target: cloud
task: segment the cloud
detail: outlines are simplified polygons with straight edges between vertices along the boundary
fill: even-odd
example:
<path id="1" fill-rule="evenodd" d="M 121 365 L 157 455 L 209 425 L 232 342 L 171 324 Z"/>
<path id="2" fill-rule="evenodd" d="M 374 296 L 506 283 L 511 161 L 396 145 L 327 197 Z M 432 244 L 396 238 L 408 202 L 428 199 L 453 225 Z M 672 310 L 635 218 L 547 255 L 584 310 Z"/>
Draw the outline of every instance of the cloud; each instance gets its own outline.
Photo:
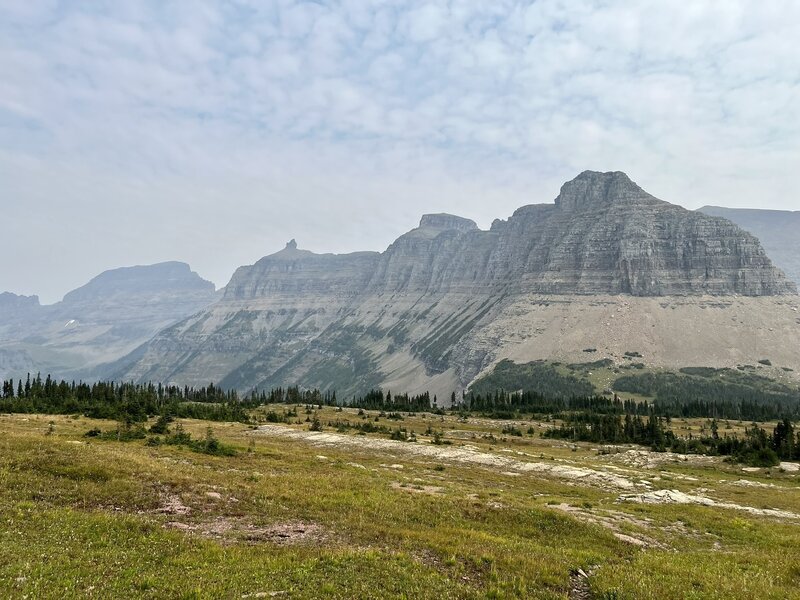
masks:
<path id="1" fill-rule="evenodd" d="M 655 196 L 693 208 L 706 203 L 800 209 L 793 176 L 800 159 L 800 46 L 800 4 L 790 0 L 683 3 L 578 0 L 417 2 L 410 0 L 159 2 L 92 4 L 0 1 L 0 208 L 11 224 L 0 241 L 0 252 L 16 259 L 0 270 L 0 289 L 41 293 L 51 301 L 105 267 L 177 258 L 188 260 L 196 270 L 223 285 L 235 267 L 281 247 L 290 236 L 318 252 L 382 248 L 417 221 L 419 213 L 446 210 L 473 218 L 485 226 L 525 203 L 551 201 L 561 183 L 584 169 L 623 169 Z M 54 274 L 51 264 L 56 253 L 61 264 Z"/>

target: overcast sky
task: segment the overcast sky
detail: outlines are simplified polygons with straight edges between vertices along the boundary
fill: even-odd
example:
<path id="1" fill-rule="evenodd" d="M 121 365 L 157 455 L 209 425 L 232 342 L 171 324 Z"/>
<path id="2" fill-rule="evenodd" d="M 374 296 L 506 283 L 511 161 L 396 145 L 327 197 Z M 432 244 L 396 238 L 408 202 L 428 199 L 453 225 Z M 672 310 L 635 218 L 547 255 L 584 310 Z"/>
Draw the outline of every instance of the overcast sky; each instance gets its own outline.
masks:
<path id="1" fill-rule="evenodd" d="M 282 248 L 288 238 L 313 251 L 381 250 L 428 212 L 454 212 L 486 226 L 524 204 L 553 201 L 561 184 L 584 170 L 623 170 L 651 194 L 693 209 L 704 204 L 800 210 L 797 177 L 800 161 L 800 4 L 797 0 L 643 1 L 542 0 L 535 2 L 273 1 L 187 2 L 76 2 L 0 0 L 0 290 L 38 295 L 51 303 L 106 268 L 181 259 L 221 287 L 236 268 Z"/>

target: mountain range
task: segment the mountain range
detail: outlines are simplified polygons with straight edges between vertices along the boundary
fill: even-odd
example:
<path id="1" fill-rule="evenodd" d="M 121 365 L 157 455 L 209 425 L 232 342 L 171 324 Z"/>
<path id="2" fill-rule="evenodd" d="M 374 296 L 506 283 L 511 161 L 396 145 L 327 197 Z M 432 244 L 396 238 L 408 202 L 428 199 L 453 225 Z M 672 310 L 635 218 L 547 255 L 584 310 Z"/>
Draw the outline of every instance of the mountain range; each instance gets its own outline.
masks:
<path id="1" fill-rule="evenodd" d="M 42 306 L 37 296 L 20 296 L 6 292 L 0 295 L 0 375 L 10 376 L 39 371 L 61 377 L 90 376 L 96 366 L 124 356 L 149 339 L 161 329 L 206 307 L 219 297 L 214 284 L 203 279 L 185 263 L 166 262 L 154 265 L 126 267 L 103 272 L 83 286 L 70 292 L 58 303 Z"/>
<path id="2" fill-rule="evenodd" d="M 116 270 L 71 293 L 58 306 L 41 308 L 33 298 L 1 296 L 0 357 L 24 351 L 36 366 L 76 358 L 66 371 L 118 379 L 193 384 L 212 382 L 241 390 L 298 384 L 353 394 L 375 387 L 412 393 L 428 390 L 442 397 L 461 391 L 503 361 L 572 361 L 606 359 L 621 364 L 633 355 L 652 368 L 727 367 L 767 360 L 786 378 L 800 372 L 800 315 L 796 284 L 772 263 L 757 237 L 725 218 L 688 210 L 652 197 L 621 172 L 585 172 L 563 186 L 553 204 L 528 205 L 483 231 L 471 220 L 448 214 L 423 215 L 418 227 L 399 237 L 383 253 L 317 254 L 299 248 L 294 239 L 282 250 L 238 269 L 221 293 L 180 263 L 137 268 L 141 281 L 122 282 L 131 272 Z"/>

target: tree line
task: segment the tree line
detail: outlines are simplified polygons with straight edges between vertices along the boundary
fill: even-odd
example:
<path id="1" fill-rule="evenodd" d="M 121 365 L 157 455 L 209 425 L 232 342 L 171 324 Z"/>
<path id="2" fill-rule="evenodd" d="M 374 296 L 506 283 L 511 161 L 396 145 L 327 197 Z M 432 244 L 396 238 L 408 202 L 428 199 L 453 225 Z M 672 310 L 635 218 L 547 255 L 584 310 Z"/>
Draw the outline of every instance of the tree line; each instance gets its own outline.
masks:
<path id="1" fill-rule="evenodd" d="M 670 420 L 651 413 L 646 420 L 639 415 L 627 414 L 623 417 L 611 414 L 576 413 L 561 424 L 544 432 L 542 437 L 610 444 L 637 444 L 651 447 L 654 451 L 670 451 L 682 454 L 697 454 L 729 456 L 732 460 L 756 466 L 775 466 L 782 460 L 800 459 L 800 432 L 796 433 L 792 423 L 787 417 L 778 422 L 771 434 L 754 423 L 746 428 L 744 437 L 720 435 L 718 420 L 712 419 L 709 424 L 709 433 L 698 436 L 678 437 L 664 425 Z"/>
<path id="2" fill-rule="evenodd" d="M 499 389 L 495 393 L 451 395 L 452 412 L 463 414 L 477 413 L 496 418 L 514 418 L 526 413 L 563 422 L 543 435 L 549 437 L 609 444 L 631 443 L 674 452 L 727 455 L 744 462 L 774 464 L 779 460 L 800 459 L 800 433 L 795 433 L 792 421 L 799 408 L 781 403 L 764 405 L 746 400 L 722 402 L 687 401 L 639 402 L 604 396 L 551 397 L 532 391 L 509 393 Z M 165 385 L 158 383 L 78 382 L 56 381 L 38 374 L 19 381 L 3 380 L 0 412 L 66 414 L 82 414 L 88 417 L 140 423 L 151 417 L 190 418 L 218 421 L 250 422 L 249 410 L 265 404 L 345 406 L 390 412 L 445 412 L 438 405 L 438 399 L 427 392 L 415 395 L 396 394 L 378 389 L 345 400 L 338 398 L 335 391 L 303 390 L 297 386 L 260 391 L 254 390 L 242 398 L 233 390 L 224 390 L 212 383 L 201 387 Z M 665 426 L 672 417 L 710 417 L 710 435 L 678 437 Z M 717 419 L 780 421 L 771 434 L 753 423 L 742 438 L 719 434 Z"/>
<path id="3" fill-rule="evenodd" d="M 254 390 L 242 398 L 235 390 L 225 390 L 211 383 L 207 386 L 197 387 L 141 383 L 54 381 L 49 374 L 43 380 L 40 374 L 33 376 L 29 374 L 25 380 L 4 379 L 0 401 L 0 412 L 11 413 L 80 414 L 93 418 L 142 422 L 157 415 L 167 415 L 177 418 L 191 418 L 218 421 L 250 421 L 247 410 L 266 404 L 298 404 L 352 407 L 373 410 L 416 412 L 437 410 L 437 399 L 426 392 L 417 395 L 393 394 L 389 391 L 372 390 L 364 395 L 345 400 L 338 400 L 335 391 L 303 390 L 297 386 L 273 388 L 269 392 Z"/>
<path id="4" fill-rule="evenodd" d="M 90 418 L 123 420 L 140 423 L 153 416 L 165 414 L 181 418 L 192 418 L 216 421 L 245 421 L 249 419 L 246 410 L 253 404 L 241 400 L 234 390 L 223 390 L 212 383 L 204 387 L 176 386 L 149 383 L 145 384 L 108 382 L 95 383 L 54 381 L 49 374 L 43 380 L 40 374 L 32 377 L 30 373 L 24 381 L 4 380 L 0 402 L 0 412 L 17 413 L 82 414 Z"/>
<path id="5" fill-rule="evenodd" d="M 684 398 L 672 397 L 666 400 L 640 401 L 619 398 L 616 394 L 612 396 L 589 395 L 585 396 L 553 397 L 531 391 L 509 393 L 501 389 L 492 393 L 478 394 L 463 394 L 460 400 L 452 399 L 453 409 L 479 413 L 496 418 L 514 418 L 521 413 L 562 418 L 575 411 L 586 411 L 595 414 L 630 415 L 647 416 L 651 414 L 663 417 L 678 418 L 710 418 L 755 421 L 766 421 L 787 418 L 794 420 L 800 419 L 800 400 L 788 401 L 784 400 L 739 398 L 714 400 L 700 400 L 690 397 Z"/>
<path id="6" fill-rule="evenodd" d="M 248 396 L 249 401 L 259 404 L 315 404 L 321 406 L 345 406 L 369 410 L 378 410 L 390 412 L 427 412 L 439 410 L 437 398 L 434 394 L 433 400 L 428 392 L 415 395 L 403 394 L 393 394 L 389 391 L 378 389 L 371 390 L 362 396 L 356 396 L 346 399 L 337 399 L 336 391 L 301 390 L 296 386 L 284 388 L 280 387 L 273 389 L 268 392 L 264 391 L 253 390 Z"/>

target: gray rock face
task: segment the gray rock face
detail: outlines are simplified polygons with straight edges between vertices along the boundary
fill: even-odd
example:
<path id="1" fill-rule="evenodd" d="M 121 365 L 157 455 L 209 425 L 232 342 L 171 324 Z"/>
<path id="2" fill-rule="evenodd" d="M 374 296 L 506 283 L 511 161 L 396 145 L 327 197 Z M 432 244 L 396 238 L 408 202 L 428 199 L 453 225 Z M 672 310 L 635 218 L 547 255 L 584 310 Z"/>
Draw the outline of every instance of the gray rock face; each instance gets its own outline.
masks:
<path id="1" fill-rule="evenodd" d="M 535 336 L 548 328 L 523 326 L 539 308 L 578 304 L 591 311 L 592 297 L 690 298 L 707 296 L 769 298 L 793 297 L 797 289 L 770 261 L 756 238 L 726 220 L 686 210 L 651 197 L 622 173 L 586 172 L 564 185 L 554 204 L 523 206 L 506 221 L 497 220 L 487 232 L 465 218 L 441 214 L 423 216 L 418 227 L 401 236 L 383 253 L 364 252 L 345 255 L 320 255 L 298 249 L 294 240 L 283 250 L 236 271 L 221 302 L 165 330 L 107 374 L 118 377 L 179 383 L 216 382 L 242 390 L 292 384 L 357 393 L 375 386 L 410 392 L 430 390 L 445 394 L 459 390 L 501 355 L 500 349 L 523 343 L 516 331 Z M 527 348 L 518 359 L 534 352 Z"/>
<path id="2" fill-rule="evenodd" d="M 35 321 L 42 313 L 43 308 L 40 304 L 38 296 L 23 296 L 3 291 L 0 295 L 0 346 L 5 341 L 14 340 L 25 336 L 31 322 Z M 22 364 L 19 359 L 14 359 L 13 353 L 5 352 L 0 359 L 0 373 L 8 372 L 1 365 Z"/>
<path id="3" fill-rule="evenodd" d="M 168 325 L 204 308 L 217 299 L 213 283 L 202 279 L 183 262 L 167 262 L 154 265 L 119 268 L 102 273 L 83 286 L 66 294 L 62 301 L 52 305 L 40 306 L 36 296 L 27 298 L 5 293 L 0 296 L 0 374 L 18 376 L 22 369 L 49 372 L 56 376 L 89 375 L 93 366 L 124 356 Z"/>
<path id="4" fill-rule="evenodd" d="M 214 298 L 215 288 L 213 283 L 205 280 L 191 270 L 188 264 L 179 262 L 166 262 L 153 265 L 126 267 L 105 271 L 84 285 L 66 294 L 63 300 L 49 309 L 51 317 L 67 318 L 85 322 L 109 324 L 116 327 L 126 324 L 141 323 L 149 330 L 148 322 L 154 320 L 161 322 L 178 320 L 205 306 Z"/>
<path id="5" fill-rule="evenodd" d="M 37 309 L 40 305 L 38 296 L 34 295 L 30 296 L 17 295 L 9 292 L 0 293 L 0 308 L 4 313 L 19 312 L 25 312 Z"/>
<path id="6" fill-rule="evenodd" d="M 352 296 L 362 291 L 378 261 L 380 255 L 375 252 L 363 252 L 344 255 L 325 254 L 320 255 L 304 250 L 297 249 L 296 243 L 293 239 L 284 250 L 261 259 L 253 265 L 238 268 L 226 288 L 224 296 L 224 300 L 246 300 L 283 294 L 296 295 L 305 294 L 328 295 L 332 297 L 343 296 Z"/>
<path id="7" fill-rule="evenodd" d="M 693 294 L 741 294 L 750 296 L 777 295 L 796 292 L 795 286 L 773 266 L 756 238 L 723 219 L 706 217 L 656 199 L 637 186 L 624 174 L 585 172 L 563 186 L 553 205 L 533 205 L 519 208 L 508 221 L 496 221 L 488 232 L 478 230 L 472 222 L 442 214 L 423 217 L 420 227 L 399 238 L 383 255 L 368 290 L 395 291 L 406 289 L 448 290 L 488 287 L 509 292 L 532 292 L 562 294 L 628 294 L 642 296 Z"/>
<path id="8" fill-rule="evenodd" d="M 708 215 L 725 218 L 735 223 L 740 227 L 758 237 L 771 259 L 795 284 L 800 285 L 800 211 L 790 211 L 751 209 L 734 209 L 710 206 L 706 206 L 697 210 Z"/>
<path id="9" fill-rule="evenodd" d="M 565 212 L 579 212 L 583 211 L 596 212 L 601 209 L 606 209 L 614 205 L 636 206 L 659 205 L 665 204 L 645 192 L 629 179 L 626 174 L 619 172 L 601 173 L 589 171 L 585 171 L 573 180 L 568 182 L 563 185 L 555 202 L 557 208 Z"/>
<path id="10" fill-rule="evenodd" d="M 427 214 L 422 216 L 418 230 L 428 232 L 440 232 L 450 230 L 465 232 L 479 230 L 474 221 L 460 217 L 444 213 L 438 214 Z"/>
<path id="11" fill-rule="evenodd" d="M 38 296 L 23 296 L 7 292 L 0 293 L 0 320 L 7 327 L 13 323 L 21 322 L 37 313 L 41 307 Z M 3 336 L 3 329 L 0 325 L 0 336 Z"/>
<path id="12" fill-rule="evenodd" d="M 524 269 L 517 271 L 527 290 L 548 293 L 617 293 L 644 296 L 695 294 L 741 294 L 750 296 L 777 295 L 796 292 L 796 288 L 772 264 L 757 240 L 728 221 L 715 218 L 697 218 L 697 214 L 659 200 L 646 193 L 622 173 L 603 173 L 585 172 L 563 186 L 554 206 L 535 206 L 520 208 L 507 224 L 498 224 L 495 229 L 512 244 L 524 239 L 529 246 L 516 249 L 524 255 Z"/>
<path id="13" fill-rule="evenodd" d="M 151 297 L 163 293 L 173 294 L 184 293 L 196 293 L 207 294 L 214 291 L 214 284 L 199 277 L 186 263 L 172 261 L 152 265 L 124 267 L 106 271 L 95 277 L 86 284 L 66 294 L 63 300 L 64 306 L 75 306 L 83 302 L 96 302 L 111 298 L 115 299 L 122 295 L 132 295 L 138 297 Z"/>

